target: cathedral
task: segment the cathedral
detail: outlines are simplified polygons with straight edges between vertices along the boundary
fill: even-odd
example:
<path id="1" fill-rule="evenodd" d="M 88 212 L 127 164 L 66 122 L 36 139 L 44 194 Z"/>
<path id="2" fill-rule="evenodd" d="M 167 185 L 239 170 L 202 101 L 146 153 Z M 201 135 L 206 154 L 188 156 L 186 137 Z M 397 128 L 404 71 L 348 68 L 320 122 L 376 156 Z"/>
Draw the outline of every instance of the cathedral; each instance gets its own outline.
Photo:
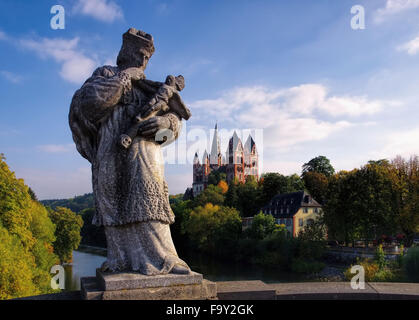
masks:
<path id="1" fill-rule="evenodd" d="M 243 146 L 242 142 L 235 131 L 229 141 L 225 156 L 222 155 L 220 141 L 218 134 L 217 124 L 216 123 L 210 154 L 205 151 L 201 163 L 197 153 L 195 153 L 193 164 L 193 183 L 192 188 L 193 196 L 196 196 L 200 193 L 207 187 L 209 174 L 214 170 L 219 170 L 222 172 L 226 173 L 227 181 L 229 184 L 235 177 L 237 181 L 244 183 L 247 176 L 254 176 L 258 181 L 258 155 L 255 142 L 250 134 Z"/>

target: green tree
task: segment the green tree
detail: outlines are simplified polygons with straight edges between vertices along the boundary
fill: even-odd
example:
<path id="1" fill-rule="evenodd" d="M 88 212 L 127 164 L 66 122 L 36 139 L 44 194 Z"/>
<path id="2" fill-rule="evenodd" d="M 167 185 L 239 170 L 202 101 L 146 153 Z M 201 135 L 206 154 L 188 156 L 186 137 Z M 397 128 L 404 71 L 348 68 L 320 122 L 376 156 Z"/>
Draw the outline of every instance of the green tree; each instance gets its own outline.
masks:
<path id="1" fill-rule="evenodd" d="M 36 286 L 34 282 L 34 271 L 36 267 L 33 257 L 23 246 L 21 240 L 15 235 L 11 235 L 0 223 L 0 300 L 4 299 L 8 299 L 39 294 L 40 290 Z"/>
<path id="2" fill-rule="evenodd" d="M 175 203 L 171 203 L 171 207 L 173 212 L 175 216 L 175 222 L 170 226 L 171 230 L 171 234 L 176 247 L 178 251 L 186 249 L 189 247 L 190 243 L 186 230 L 183 229 L 187 224 L 191 211 L 192 211 L 193 201 L 189 200 L 184 201 L 180 201 Z"/>
<path id="3" fill-rule="evenodd" d="M 242 217 L 247 217 L 255 215 L 259 211 L 260 207 L 260 192 L 258 184 L 253 176 L 247 177 L 245 184 L 241 183 L 237 185 L 237 197 L 236 204 L 235 208 L 239 211 Z"/>
<path id="4" fill-rule="evenodd" d="M 261 197 L 260 201 L 262 206 L 267 204 L 274 196 L 281 193 L 285 193 L 288 187 L 288 183 L 286 177 L 278 173 L 266 173 L 261 176 L 260 182 L 261 192 Z"/>
<path id="5" fill-rule="evenodd" d="M 209 186 L 194 199 L 194 206 L 203 206 L 207 203 L 211 203 L 215 205 L 223 205 L 224 201 L 224 197 L 223 190 L 219 187 L 215 185 L 207 185 Z"/>
<path id="6" fill-rule="evenodd" d="M 225 205 L 227 206 L 236 208 L 238 205 L 239 200 L 238 189 L 238 183 L 237 183 L 234 181 L 233 181 L 229 183 L 227 192 L 225 195 Z"/>
<path id="7" fill-rule="evenodd" d="M 306 172 L 303 177 L 305 187 L 307 191 L 311 194 L 313 198 L 321 204 L 324 204 L 327 197 L 328 179 L 323 173 L 314 172 L 314 171 L 312 172 Z"/>
<path id="8" fill-rule="evenodd" d="M 56 253 L 60 259 L 61 262 L 67 262 L 71 261 L 72 257 L 72 251 L 78 248 L 80 241 L 81 241 L 80 230 L 83 225 L 83 221 L 82 217 L 78 215 L 69 209 L 61 207 L 58 207 L 54 210 L 49 210 L 49 216 L 56 226 L 55 235 L 56 239 L 53 244 Z"/>
<path id="9" fill-rule="evenodd" d="M 226 181 L 226 175 L 225 170 L 224 168 L 220 168 L 216 170 L 212 170 L 210 174 L 208 176 L 208 184 L 217 186 L 216 185 L 222 180 Z"/>
<path id="10" fill-rule="evenodd" d="M 95 214 L 95 208 L 89 208 L 81 211 L 80 215 L 83 220 L 83 225 L 80 231 L 81 239 L 82 244 L 106 248 L 107 244 L 106 242 L 106 238 L 103 226 L 97 226 L 92 224 L 92 221 Z"/>
<path id="11" fill-rule="evenodd" d="M 324 156 L 317 156 L 309 161 L 309 162 L 304 164 L 302 167 L 302 175 L 303 177 L 306 172 L 316 172 L 321 173 L 328 177 L 332 176 L 335 172 L 334 168 L 331 164 L 329 159 Z"/>
<path id="12" fill-rule="evenodd" d="M 298 235 L 299 240 L 309 241 L 313 241 L 317 242 L 321 241 L 325 241 L 327 232 L 326 226 L 324 222 L 324 220 L 322 216 L 318 218 L 312 222 L 314 223 L 308 224 L 302 229 Z"/>
<path id="13" fill-rule="evenodd" d="M 273 216 L 268 214 L 265 215 L 263 212 L 261 212 L 254 216 L 251 226 L 247 231 L 248 236 L 253 239 L 257 239 L 260 240 L 272 234 L 275 230 L 279 229 L 279 225 L 276 224 Z"/>
<path id="14" fill-rule="evenodd" d="M 397 223 L 401 230 L 406 236 L 406 241 L 409 246 L 412 243 L 414 234 L 419 232 L 419 157 L 415 155 L 406 160 L 399 156 L 394 159 L 391 163 L 393 170 L 393 182 L 396 193 L 394 200 L 396 219 Z"/>
<path id="15" fill-rule="evenodd" d="M 285 176 L 279 173 L 266 173 L 261 176 L 259 183 L 260 193 L 260 197 L 259 202 L 261 207 L 267 204 L 272 198 L 278 194 L 289 193 L 304 190 L 304 181 L 296 174 Z"/>
<path id="16" fill-rule="evenodd" d="M 202 250 L 209 253 L 215 254 L 219 251 L 225 250 L 228 245 L 236 242 L 240 236 L 241 230 L 241 219 L 237 210 L 232 208 L 214 205 L 208 202 L 205 206 L 199 206 L 192 210 L 188 220 L 184 223 L 186 224 L 183 228 L 188 234 L 191 240 Z"/>

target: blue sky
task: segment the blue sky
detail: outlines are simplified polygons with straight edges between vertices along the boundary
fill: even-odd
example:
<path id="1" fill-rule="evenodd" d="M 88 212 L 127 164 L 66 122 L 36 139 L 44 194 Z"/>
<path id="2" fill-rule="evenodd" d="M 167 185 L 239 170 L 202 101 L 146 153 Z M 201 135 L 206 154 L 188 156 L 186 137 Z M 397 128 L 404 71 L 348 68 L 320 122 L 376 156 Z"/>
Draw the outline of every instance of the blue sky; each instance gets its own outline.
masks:
<path id="1" fill-rule="evenodd" d="M 358 167 L 371 159 L 392 158 L 399 154 L 406 157 L 419 152 L 419 90 L 419 0 L 328 0 L 265 1 L 223 0 L 202 1 L 192 0 L 156 1 L 85 0 L 46 1 L 2 0 L 0 4 L 0 151 L 4 153 L 12 170 L 32 187 L 41 199 L 69 197 L 91 191 L 90 165 L 75 150 L 67 120 L 72 95 L 97 66 L 114 63 L 121 44 L 121 35 L 131 26 L 153 34 L 156 50 L 146 70 L 148 79 L 161 81 L 169 74 L 184 74 L 187 86 L 181 94 L 192 111 L 192 118 L 186 123 L 179 143 L 171 147 L 186 150 L 187 160 L 166 165 L 166 175 L 171 193 L 183 192 L 192 182 L 191 164 L 193 153 L 198 149 L 202 157 L 204 149 L 209 147 L 211 131 L 216 121 L 225 132 L 224 142 L 233 130 L 256 129 L 259 134 L 258 148 L 263 157 L 263 170 L 280 172 L 285 174 L 300 173 L 302 164 L 319 155 L 327 156 L 338 171 Z M 51 6 L 59 4 L 65 8 L 65 30 L 54 30 L 50 28 Z M 365 30 L 351 29 L 351 7 L 358 4 L 365 8 Z M 203 129 L 207 140 L 195 140 Z"/>

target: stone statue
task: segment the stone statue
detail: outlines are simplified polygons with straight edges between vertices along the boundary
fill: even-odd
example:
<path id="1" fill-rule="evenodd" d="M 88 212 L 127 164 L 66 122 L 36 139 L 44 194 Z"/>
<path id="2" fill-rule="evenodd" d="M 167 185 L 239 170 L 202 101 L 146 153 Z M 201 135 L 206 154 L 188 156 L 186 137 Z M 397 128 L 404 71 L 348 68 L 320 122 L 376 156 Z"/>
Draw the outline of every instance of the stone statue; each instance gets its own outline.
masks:
<path id="1" fill-rule="evenodd" d="M 91 163 L 93 191 L 95 199 L 96 212 L 92 223 L 98 226 L 104 226 L 108 246 L 107 261 L 101 266 L 101 271 L 137 271 L 143 275 L 187 274 L 191 272 L 187 264 L 179 258 L 172 240 L 169 225 L 174 222 L 174 215 L 169 204 L 168 188 L 164 178 L 164 166 L 161 145 L 164 140 L 156 138 L 156 134 L 165 130 L 173 133 L 173 139 L 177 139 L 181 126 L 181 118 L 189 118 L 190 112 L 181 101 L 178 91 L 183 89 L 182 78 L 169 77 L 166 84 L 145 80 L 144 70 L 155 49 L 152 36 L 142 31 L 131 28 L 123 36 L 123 43 L 117 59 L 117 66 L 103 66 L 95 70 L 92 75 L 74 95 L 70 106 L 69 121 L 74 141 L 80 154 Z M 137 116 L 142 120 L 136 127 L 129 148 L 122 147 L 120 137 L 131 129 Z"/>
<path id="2" fill-rule="evenodd" d="M 180 75 L 176 77 L 169 75 L 166 79 L 165 83 L 156 82 L 145 79 L 137 82 L 138 86 L 145 91 L 151 92 L 151 93 L 155 92 L 157 87 L 157 91 L 147 104 L 143 112 L 135 118 L 135 123 L 126 134 L 122 134 L 120 138 L 122 147 L 128 148 L 131 144 L 133 139 L 138 133 L 138 129 L 142 121 L 146 120 L 151 117 L 168 111 L 170 107 L 172 112 L 175 112 L 181 118 L 188 120 L 191 114 L 189 110 L 182 100 L 178 92 L 184 89 L 184 77 Z"/>

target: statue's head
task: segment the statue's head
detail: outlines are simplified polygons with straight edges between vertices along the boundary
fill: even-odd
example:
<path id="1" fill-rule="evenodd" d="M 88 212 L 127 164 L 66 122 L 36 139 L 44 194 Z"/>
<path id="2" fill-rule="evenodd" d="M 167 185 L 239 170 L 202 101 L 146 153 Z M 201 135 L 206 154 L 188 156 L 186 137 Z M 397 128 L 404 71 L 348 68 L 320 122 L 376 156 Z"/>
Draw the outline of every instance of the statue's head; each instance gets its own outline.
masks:
<path id="1" fill-rule="evenodd" d="M 150 58 L 155 50 L 152 36 L 140 30 L 134 28 L 130 28 L 127 32 L 123 34 L 123 42 L 119 53 L 117 59 L 117 65 L 121 68 L 136 67 L 140 68 L 145 69 Z"/>
<path id="2" fill-rule="evenodd" d="M 166 77 L 165 84 L 176 88 L 176 90 L 181 91 L 183 90 L 185 86 L 184 78 L 181 74 L 176 77 L 172 75 L 169 75 Z"/>

